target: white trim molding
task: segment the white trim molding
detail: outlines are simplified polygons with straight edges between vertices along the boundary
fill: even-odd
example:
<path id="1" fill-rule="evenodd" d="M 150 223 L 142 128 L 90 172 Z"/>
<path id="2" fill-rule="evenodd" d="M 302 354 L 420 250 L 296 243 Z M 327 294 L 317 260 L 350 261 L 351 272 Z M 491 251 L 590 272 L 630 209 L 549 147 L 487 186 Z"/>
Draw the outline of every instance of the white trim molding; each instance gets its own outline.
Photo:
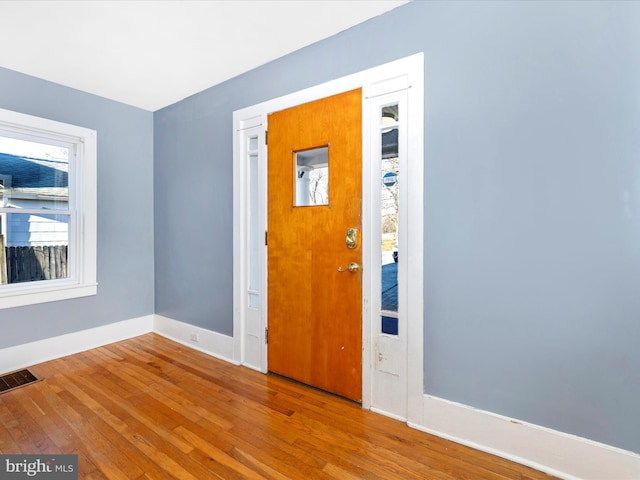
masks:
<path id="1" fill-rule="evenodd" d="M 237 365 L 241 364 L 234 356 L 234 338 L 206 329 L 168 318 L 160 315 L 154 315 L 153 328 L 153 332 L 198 351 L 228 362 Z"/>
<path id="2" fill-rule="evenodd" d="M 410 427 L 519 463 L 565 480 L 640 480 L 640 455 L 587 439 L 492 413 L 428 395 L 423 395 L 423 421 L 419 424 L 409 422 Z"/>
<path id="3" fill-rule="evenodd" d="M 252 191 L 259 204 L 256 232 L 267 231 L 266 196 L 268 148 L 261 142 L 267 129 L 268 114 L 357 88 L 363 88 L 363 114 L 362 133 L 363 163 L 362 222 L 363 272 L 373 271 L 380 266 L 380 246 L 373 244 L 374 232 L 380 232 L 380 210 L 373 211 L 370 200 L 379 193 L 380 169 L 373 166 L 372 157 L 380 153 L 372 147 L 372 130 L 379 136 L 380 116 L 372 105 L 385 96 L 392 95 L 394 103 L 402 97 L 405 141 L 405 197 L 400 208 L 400 219 L 412 218 L 412 223 L 402 220 L 399 234 L 404 257 L 399 268 L 399 296 L 402 300 L 402 341 L 384 344 L 386 365 L 399 365 L 398 372 L 384 372 L 380 365 L 380 309 L 372 309 L 372 299 L 380 295 L 380 278 L 367 274 L 363 276 L 363 311 L 362 406 L 396 418 L 417 419 L 421 412 L 421 397 L 423 393 L 423 263 L 424 91 L 424 55 L 419 53 L 248 107 L 233 112 L 234 183 L 233 208 L 234 212 L 233 245 L 234 319 L 234 356 L 242 365 L 264 372 L 268 371 L 265 343 L 268 323 L 266 280 L 267 275 L 266 250 L 260 249 L 260 292 L 249 291 L 249 210 Z M 246 138 L 250 129 L 253 136 L 259 131 L 259 189 L 250 189 L 250 172 L 246 160 Z M 247 295 L 256 293 L 261 297 L 260 312 L 248 307 Z M 372 186 L 378 186 L 377 194 L 371 191 Z"/>
<path id="4" fill-rule="evenodd" d="M 145 316 L 36 341 L 0 349 L 0 374 L 28 367 L 41 363 L 149 333 L 155 333 L 219 359 L 238 365 L 240 361 L 234 360 L 233 349 L 233 338 L 216 332 L 158 315 L 153 314 Z"/>
<path id="5" fill-rule="evenodd" d="M 0 349 L 0 373 L 4 373 L 35 365 L 40 363 L 70 355 L 148 333 L 153 331 L 154 315 L 145 316 L 118 322 L 111 324 L 49 338 L 11 347 Z"/>
<path id="6" fill-rule="evenodd" d="M 65 208 L 56 209 L 0 207 L 0 213 L 14 215 L 23 214 L 40 216 L 44 214 L 66 216 L 69 230 L 67 239 L 68 253 L 67 269 L 68 278 L 6 284 L 0 286 L 0 308 L 7 308 L 95 295 L 97 291 L 96 261 L 97 253 L 97 132 L 91 129 L 7 110 L 0 108 L 0 136 L 12 139 L 21 140 L 66 148 L 69 154 L 68 169 L 68 201 Z"/>
<path id="7" fill-rule="evenodd" d="M 500 415 L 429 395 L 423 395 L 420 415 L 410 418 L 408 424 L 412 428 L 516 462 L 565 480 L 640 480 L 640 455 L 591 440 Z M 16 346 L 0 349 L 0 373 L 5 373 L 148 333 L 156 333 L 191 348 L 236 365 L 241 363 L 234 353 L 234 338 L 159 315 L 148 315 L 107 325 Z M 390 412 L 380 412 L 375 408 L 371 409 L 376 412 L 391 416 Z"/>

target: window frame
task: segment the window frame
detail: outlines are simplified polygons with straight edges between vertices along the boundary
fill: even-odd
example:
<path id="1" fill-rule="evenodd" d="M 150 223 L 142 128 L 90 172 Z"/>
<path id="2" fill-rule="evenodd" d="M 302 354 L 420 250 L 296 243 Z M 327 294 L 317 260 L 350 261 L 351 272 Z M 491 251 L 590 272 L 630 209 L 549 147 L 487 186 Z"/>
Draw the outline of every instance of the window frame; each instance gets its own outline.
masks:
<path id="1" fill-rule="evenodd" d="M 0 136 L 36 141 L 53 145 L 64 144 L 70 147 L 69 166 L 69 195 L 68 278 L 0 285 L 0 309 L 10 308 L 95 295 L 97 294 L 96 268 L 97 260 L 97 132 L 91 129 L 0 108 Z M 0 208 L 1 213 L 28 213 L 32 210 Z M 57 212 L 53 211 L 46 211 L 50 214 Z"/>

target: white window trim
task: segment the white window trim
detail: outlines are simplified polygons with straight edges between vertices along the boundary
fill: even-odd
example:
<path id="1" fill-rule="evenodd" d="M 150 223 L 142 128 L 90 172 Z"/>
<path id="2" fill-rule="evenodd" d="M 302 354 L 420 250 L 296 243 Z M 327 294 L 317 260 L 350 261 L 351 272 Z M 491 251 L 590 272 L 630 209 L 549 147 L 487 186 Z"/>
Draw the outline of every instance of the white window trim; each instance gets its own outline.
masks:
<path id="1" fill-rule="evenodd" d="M 31 140 L 39 140 L 53 145 L 60 144 L 71 146 L 75 157 L 70 165 L 69 184 L 71 210 L 69 230 L 69 278 L 56 280 L 47 280 L 14 284 L 0 285 L 0 309 L 9 308 L 94 295 L 97 295 L 96 267 L 97 255 L 97 134 L 95 130 L 11 111 L 0 108 L 0 135 Z M 10 213 L 29 213 L 23 209 Z"/>
<path id="2" fill-rule="evenodd" d="M 266 248 L 263 244 L 259 251 L 259 292 L 249 290 L 249 247 L 251 229 L 250 206 L 252 196 L 257 196 L 258 209 L 257 230 L 262 231 L 266 230 L 266 166 L 265 127 L 263 115 L 250 117 L 244 117 L 235 122 L 234 141 L 234 179 L 234 347 L 234 359 L 251 368 L 266 372 L 267 349 L 265 344 L 266 310 L 266 290 L 267 286 L 266 271 Z M 248 156 L 247 145 L 248 139 L 255 135 L 258 140 L 258 168 L 259 186 L 258 191 L 252 191 L 249 187 L 249 167 L 246 161 Z M 260 309 L 250 308 L 248 301 L 248 293 L 258 293 L 260 300 Z M 240 315 L 245 321 L 239 321 Z M 235 240 L 242 242 L 236 245 Z M 242 178 L 242 182 L 235 179 Z"/>

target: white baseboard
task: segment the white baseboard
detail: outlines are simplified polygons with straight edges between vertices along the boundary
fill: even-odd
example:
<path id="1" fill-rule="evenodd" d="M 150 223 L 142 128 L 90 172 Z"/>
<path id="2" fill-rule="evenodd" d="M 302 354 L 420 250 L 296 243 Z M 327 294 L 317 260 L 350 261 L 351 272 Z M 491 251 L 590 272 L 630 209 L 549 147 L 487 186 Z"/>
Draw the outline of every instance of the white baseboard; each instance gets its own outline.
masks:
<path id="1" fill-rule="evenodd" d="M 0 374 L 20 369 L 51 360 L 91 349 L 151 332 L 153 328 L 154 315 L 148 315 L 103 326 L 71 333 L 11 347 L 0 349 Z"/>
<path id="2" fill-rule="evenodd" d="M 0 374 L 28 367 L 40 363 L 102 346 L 151 332 L 161 335 L 194 349 L 234 364 L 240 364 L 234 357 L 233 338 L 228 336 L 158 315 L 150 315 L 71 333 L 15 346 L 0 349 Z M 193 340 L 193 335 L 197 336 L 197 341 Z"/>
<path id="3" fill-rule="evenodd" d="M 566 480 L 640 480 L 640 455 L 569 434 L 512 419 L 457 403 L 425 395 L 423 402 L 423 420 L 421 425 L 409 423 L 412 427 L 531 467 L 535 469 Z"/>
<path id="4" fill-rule="evenodd" d="M 372 407 L 371 406 L 370 411 L 393 419 L 404 423 L 408 423 L 406 417 L 391 413 L 376 407 Z"/>
<path id="5" fill-rule="evenodd" d="M 154 315 L 154 326 L 153 331 L 158 334 L 189 347 L 233 364 L 239 365 L 239 361 L 234 358 L 234 342 L 233 338 L 216 332 L 158 315 Z"/>
<path id="6" fill-rule="evenodd" d="M 514 461 L 565 480 L 640 480 L 640 455 L 583 438 L 499 415 L 428 395 L 424 395 L 422 401 L 422 420 L 407 423 L 413 428 Z M 0 373 L 5 373 L 147 333 L 154 332 L 196 350 L 237 365 L 239 361 L 234 358 L 234 341 L 231 337 L 158 315 L 150 315 L 8 348 L 0 349 Z"/>

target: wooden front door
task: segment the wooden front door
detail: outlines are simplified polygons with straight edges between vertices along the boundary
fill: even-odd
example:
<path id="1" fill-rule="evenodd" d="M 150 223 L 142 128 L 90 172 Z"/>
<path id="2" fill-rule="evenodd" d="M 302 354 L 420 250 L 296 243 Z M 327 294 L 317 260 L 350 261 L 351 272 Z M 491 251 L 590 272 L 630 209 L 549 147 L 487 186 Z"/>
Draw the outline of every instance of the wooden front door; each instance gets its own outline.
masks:
<path id="1" fill-rule="evenodd" d="M 362 248 L 361 225 L 362 159 L 361 93 L 359 89 L 308 103 L 268 115 L 268 370 L 356 401 L 362 400 Z"/>

